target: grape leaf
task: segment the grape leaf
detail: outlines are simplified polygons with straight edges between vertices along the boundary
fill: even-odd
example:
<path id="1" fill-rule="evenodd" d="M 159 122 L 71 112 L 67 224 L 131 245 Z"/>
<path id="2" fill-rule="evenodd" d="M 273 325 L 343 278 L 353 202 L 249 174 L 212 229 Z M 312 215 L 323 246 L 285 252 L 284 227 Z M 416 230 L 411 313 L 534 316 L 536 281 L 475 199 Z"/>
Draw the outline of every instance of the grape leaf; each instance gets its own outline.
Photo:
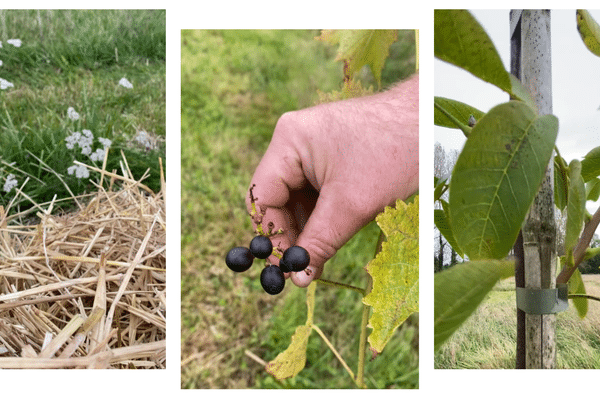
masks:
<path id="1" fill-rule="evenodd" d="M 377 216 L 376 221 L 386 236 L 387 240 L 383 242 L 381 251 L 376 256 L 366 267 L 373 280 L 373 287 L 370 293 L 363 298 L 363 303 L 372 306 L 373 310 L 368 326 L 373 329 L 368 338 L 371 348 L 375 352 L 380 353 L 392 336 L 397 327 L 413 313 L 418 312 L 419 292 L 419 249 L 418 245 L 419 237 L 419 197 L 416 195 L 413 202 L 408 205 L 401 200 L 397 201 L 395 208 L 386 207 L 385 211 Z"/>
<path id="2" fill-rule="evenodd" d="M 456 265 L 434 275 L 434 350 L 438 350 L 441 346 L 477 308 L 491 289 L 500 280 L 514 275 L 514 262 L 504 260 L 479 260 Z"/>
<path id="3" fill-rule="evenodd" d="M 494 107 L 474 126 L 458 159 L 454 168 L 449 188 L 449 221 L 457 243 L 462 251 L 471 259 L 497 259 L 505 257 L 513 245 L 525 216 L 537 193 L 552 154 L 558 131 L 558 119 L 552 115 L 539 116 L 522 101 L 511 101 Z"/>
<path id="4" fill-rule="evenodd" d="M 306 361 L 306 354 L 308 341 L 312 328 L 314 311 L 316 282 L 312 282 L 307 289 L 307 321 L 305 325 L 301 325 L 297 327 L 290 344 L 288 348 L 277 356 L 277 357 L 266 365 L 266 371 L 278 380 L 281 380 L 295 376 L 304 368 Z"/>
<path id="5" fill-rule="evenodd" d="M 365 65 L 368 65 L 379 86 L 381 85 L 381 72 L 384 66 L 385 61 L 388 56 L 390 47 L 398 38 L 398 30 L 323 30 L 320 36 L 315 39 L 324 41 L 330 44 L 339 46 L 336 61 L 344 61 L 344 81 L 352 80 L 353 75 Z"/>
<path id="6" fill-rule="evenodd" d="M 374 94 L 374 90 L 372 86 L 370 86 L 367 88 L 363 88 L 360 80 L 352 79 L 344 82 L 343 86 L 341 91 L 334 91 L 327 93 L 317 90 L 318 98 L 316 104 L 320 104 L 325 103 L 342 100 Z"/>
<path id="7" fill-rule="evenodd" d="M 588 11 L 579 9 L 576 12 L 577 29 L 585 45 L 591 52 L 597 56 L 600 56 L 600 27 L 596 21 L 591 16 Z"/>

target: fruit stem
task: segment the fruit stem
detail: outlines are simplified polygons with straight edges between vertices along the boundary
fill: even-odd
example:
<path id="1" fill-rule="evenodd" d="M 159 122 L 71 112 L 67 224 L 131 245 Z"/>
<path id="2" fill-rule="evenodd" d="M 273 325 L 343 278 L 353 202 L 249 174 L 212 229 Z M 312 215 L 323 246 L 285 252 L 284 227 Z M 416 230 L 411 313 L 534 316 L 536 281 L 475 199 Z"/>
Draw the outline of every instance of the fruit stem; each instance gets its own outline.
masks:
<path id="1" fill-rule="evenodd" d="M 362 317 L 361 322 L 360 328 L 359 351 L 358 357 L 357 376 L 357 383 L 360 387 L 364 387 L 364 377 L 366 348 L 367 344 L 368 334 L 367 330 L 368 320 L 369 319 L 371 306 L 363 303 Z M 365 291 L 367 294 L 371 291 L 372 285 L 372 280 L 371 276 L 367 274 L 367 287 Z M 367 295 L 365 294 L 363 297 Z"/>
<path id="2" fill-rule="evenodd" d="M 365 290 L 358 287 L 357 287 L 339 282 L 332 281 L 326 280 L 322 278 L 318 278 L 320 279 L 316 279 L 316 282 L 329 286 L 333 286 L 334 287 L 350 289 L 359 293 L 363 296 L 365 295 Z"/>

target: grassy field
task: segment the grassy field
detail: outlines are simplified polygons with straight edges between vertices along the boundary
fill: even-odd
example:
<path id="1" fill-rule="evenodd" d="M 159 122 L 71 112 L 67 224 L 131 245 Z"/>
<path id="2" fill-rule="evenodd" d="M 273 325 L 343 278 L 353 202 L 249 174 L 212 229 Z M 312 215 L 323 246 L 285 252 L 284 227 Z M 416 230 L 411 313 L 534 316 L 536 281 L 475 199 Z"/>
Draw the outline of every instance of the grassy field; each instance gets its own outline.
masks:
<path id="1" fill-rule="evenodd" d="M 480 307 L 455 333 L 442 347 L 435 356 L 435 368 L 493 369 L 497 368 L 510 369 L 515 368 L 516 318 L 514 279 L 508 279 L 499 283 Z M 588 312 L 584 320 L 580 319 L 576 311 L 571 305 L 568 310 L 557 315 L 556 337 L 557 347 L 557 360 L 556 367 L 560 369 L 600 369 L 600 303 L 589 300 Z M 583 275 L 587 293 L 600 297 L 600 275 Z"/>
<path id="2" fill-rule="evenodd" d="M 49 202 L 55 194 L 61 199 L 95 190 L 88 180 L 69 173 L 74 160 L 100 167 L 103 160 L 94 160 L 79 147 L 67 148 L 68 136 L 89 131 L 91 154 L 104 147 L 99 138 L 111 140 L 107 170 L 120 169 L 120 151 L 124 152 L 134 177 L 139 179 L 149 167 L 151 176 L 143 182 L 154 190 L 160 189 L 158 156 L 165 157 L 165 85 L 166 13 L 159 10 L 4 10 L 0 14 L 1 19 L 0 78 L 13 85 L 0 91 L 0 183 L 4 186 L 10 176 L 19 187 L 29 178 L 23 190 L 35 203 Z M 0 191 L 0 204 L 8 204 L 15 196 L 16 189 Z M 18 195 L 15 209 L 30 207 L 31 201 Z M 123 77 L 134 86 L 129 88 L 119 84 Z M 20 46 L 12 45 L 9 39 L 20 39 Z M 68 112 L 71 106 L 78 116 Z"/>
<path id="3" fill-rule="evenodd" d="M 262 290 L 259 280 L 260 268 L 256 265 L 244 274 L 235 275 L 224 265 L 224 255 L 234 246 L 247 245 L 253 236 L 250 220 L 245 209 L 244 196 L 255 168 L 267 147 L 279 116 L 285 112 L 314 105 L 318 98 L 318 91 L 327 92 L 339 88 L 342 77 L 341 64 L 334 61 L 335 50 L 314 39 L 319 31 L 182 31 L 182 232 L 181 300 L 182 342 L 181 388 L 352 388 L 353 384 L 342 367 L 315 332 L 309 339 L 307 367 L 295 378 L 280 383 L 265 372 L 262 362 L 271 360 L 288 346 L 295 327 L 306 320 L 305 291 L 288 283 L 280 296 L 270 296 Z M 354 292 L 318 286 L 315 322 L 355 370 L 361 308 L 360 300 Z M 366 381 L 369 387 L 418 387 L 418 318 L 414 318 L 399 330 L 382 355 L 366 365 Z M 366 227 L 327 264 L 323 278 L 364 286 L 365 273 L 362 268 L 373 255 L 379 228 L 372 224 Z M 406 47 L 414 46 L 414 37 L 407 35 L 392 49 L 394 57 L 386 68 L 384 86 L 402 78 L 401 72 L 393 69 L 405 62 Z M 414 72 L 414 60 L 406 69 Z"/>

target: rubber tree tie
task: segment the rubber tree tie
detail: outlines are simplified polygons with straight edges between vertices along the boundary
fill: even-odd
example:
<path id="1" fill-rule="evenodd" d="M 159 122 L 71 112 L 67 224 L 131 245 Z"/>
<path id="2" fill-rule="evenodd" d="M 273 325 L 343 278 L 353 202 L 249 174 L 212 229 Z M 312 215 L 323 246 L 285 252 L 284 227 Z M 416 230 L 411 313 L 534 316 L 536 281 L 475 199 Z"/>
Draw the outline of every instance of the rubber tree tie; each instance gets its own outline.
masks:
<path id="1" fill-rule="evenodd" d="M 564 311 L 568 308 L 568 288 L 567 284 L 559 284 L 557 288 L 549 289 L 522 288 L 518 287 L 516 289 L 517 309 L 518 308 L 528 314 L 533 314 L 537 315 L 546 314 L 555 314 Z"/>

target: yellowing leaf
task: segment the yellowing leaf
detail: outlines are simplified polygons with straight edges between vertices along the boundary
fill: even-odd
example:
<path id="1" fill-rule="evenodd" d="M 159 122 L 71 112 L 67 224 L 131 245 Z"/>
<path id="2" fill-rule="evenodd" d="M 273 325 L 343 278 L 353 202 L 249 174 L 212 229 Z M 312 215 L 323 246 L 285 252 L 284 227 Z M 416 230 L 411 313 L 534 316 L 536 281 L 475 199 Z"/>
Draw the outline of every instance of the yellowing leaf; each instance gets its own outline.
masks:
<path id="1" fill-rule="evenodd" d="M 266 371 L 277 379 L 280 380 L 295 376 L 304 368 L 306 361 L 306 354 L 308 339 L 312 330 L 313 317 L 314 313 L 315 297 L 316 282 L 312 282 L 307 289 L 307 321 L 305 325 L 298 326 L 287 349 L 266 365 Z"/>
<path id="2" fill-rule="evenodd" d="M 377 222 L 387 238 L 377 256 L 365 267 L 373 280 L 373 289 L 363 300 L 364 303 L 373 307 L 373 313 L 370 318 L 368 326 L 373 329 L 368 339 L 373 351 L 380 353 L 392 336 L 397 327 L 413 313 L 418 311 L 419 293 L 419 276 L 418 272 L 419 254 L 418 240 L 419 234 L 419 197 L 415 196 L 415 201 L 407 205 L 403 201 L 398 200 L 395 208 L 387 207 L 384 212 L 377 217 Z"/>
<path id="3" fill-rule="evenodd" d="M 398 39 L 398 30 L 324 30 L 321 35 L 315 39 L 322 40 L 333 45 L 339 45 L 338 53 L 335 60 L 344 62 L 344 81 L 352 80 L 353 75 L 365 65 L 369 66 L 373 75 L 380 86 L 381 82 L 381 72 L 384 66 L 385 61 L 388 56 L 390 46 Z"/>
<path id="4" fill-rule="evenodd" d="M 290 346 L 283 352 L 278 355 L 275 359 L 266 365 L 266 371 L 277 379 L 280 380 L 295 376 L 304 368 L 306 361 L 306 351 L 309 337 L 312 330 L 312 326 L 302 325 L 297 327 L 292 339 Z"/>
<path id="5" fill-rule="evenodd" d="M 320 104 L 325 103 L 359 97 L 374 94 L 373 86 L 369 86 L 369 88 L 363 88 L 361 82 L 355 79 L 351 79 L 353 80 L 345 81 L 341 91 L 333 91 L 329 93 L 325 93 L 320 91 L 317 91 L 319 98 L 316 104 Z"/>

